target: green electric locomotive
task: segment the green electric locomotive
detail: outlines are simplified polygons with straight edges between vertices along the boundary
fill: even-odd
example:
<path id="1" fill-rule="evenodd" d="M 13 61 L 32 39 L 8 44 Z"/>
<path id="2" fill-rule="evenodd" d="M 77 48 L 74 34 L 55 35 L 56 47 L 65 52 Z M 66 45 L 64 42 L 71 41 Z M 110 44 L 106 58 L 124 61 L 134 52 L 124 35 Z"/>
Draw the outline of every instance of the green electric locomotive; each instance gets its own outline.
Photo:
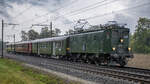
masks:
<path id="1" fill-rule="evenodd" d="M 126 65 L 129 58 L 133 58 L 133 56 L 131 52 L 131 48 L 129 48 L 129 29 L 122 26 L 115 25 L 112 25 L 108 26 L 103 29 L 95 30 L 96 31 L 91 31 L 83 33 L 71 35 L 69 38 L 69 49 L 68 53 L 70 53 L 69 57 L 74 60 L 81 60 L 87 62 L 94 63 L 99 65 L 100 64 L 105 64 L 109 65 L 114 64 L 119 64 L 122 66 Z"/>
<path id="2" fill-rule="evenodd" d="M 46 56 L 50 58 L 67 59 L 65 60 L 76 61 L 80 61 L 88 63 L 93 63 L 99 65 L 111 65 L 118 64 L 121 66 L 125 66 L 127 63 L 129 58 L 133 58 L 133 56 L 131 52 L 131 48 L 129 48 L 129 29 L 124 27 L 125 26 L 121 26 L 114 24 L 116 25 L 112 25 L 104 26 L 103 28 L 95 30 L 85 31 L 80 32 L 66 36 L 54 37 L 50 38 L 40 39 L 29 41 L 20 42 L 13 44 L 7 44 L 7 51 L 10 52 L 22 53 L 26 53 L 34 55 L 42 56 Z"/>

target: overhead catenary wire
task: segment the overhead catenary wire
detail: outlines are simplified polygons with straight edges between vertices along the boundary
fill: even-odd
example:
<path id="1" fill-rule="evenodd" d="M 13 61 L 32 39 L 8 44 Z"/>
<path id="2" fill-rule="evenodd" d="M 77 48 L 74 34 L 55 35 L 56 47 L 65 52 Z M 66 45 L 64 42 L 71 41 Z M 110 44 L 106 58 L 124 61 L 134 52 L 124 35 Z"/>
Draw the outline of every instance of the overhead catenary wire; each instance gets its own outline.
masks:
<path id="1" fill-rule="evenodd" d="M 46 13 L 40 16 L 33 18 L 29 20 L 28 19 L 28 23 L 30 21 L 32 21 L 41 17 L 45 16 L 49 14 L 49 12 Z M 65 8 L 68 6 L 71 6 L 70 5 L 69 3 L 68 5 L 66 6 L 66 5 L 55 10 L 51 11 L 54 13 L 61 9 Z M 37 24 L 42 24 L 43 23 L 48 22 L 48 20 L 46 20 Z M 77 0 L 75 0 L 71 2 L 71 4 L 75 4 L 73 3 Z M 29 27 L 32 28 L 32 27 L 33 26 Z M 26 21 L 25 20 L 25 22 L 26 22 Z"/>
<path id="2" fill-rule="evenodd" d="M 104 0 L 93 4 L 91 4 L 85 7 L 75 10 L 68 12 L 71 13 L 72 13 L 84 10 L 90 8 L 91 6 L 95 6 L 95 5 L 103 3 L 107 1 L 108 0 Z M 68 14 L 68 13 L 67 12 L 67 14 Z"/>
<path id="3" fill-rule="evenodd" d="M 121 1 L 119 0 L 113 0 L 107 3 L 105 3 L 103 2 L 108 1 L 106 0 L 100 3 L 99 4 L 99 5 L 94 6 L 93 4 L 93 7 L 88 6 L 87 5 L 88 9 L 87 8 L 76 10 L 78 11 L 74 11 L 69 14 L 67 14 L 67 15 L 71 16 L 78 15 L 78 14 L 86 12 L 99 7 L 110 4 L 114 3 L 118 1 Z M 104 3 L 104 4 L 100 4 L 103 3 Z M 80 12 L 80 10 L 81 10 L 81 11 Z M 65 14 L 65 15 L 66 15 L 66 14 Z"/>
<path id="4" fill-rule="evenodd" d="M 87 20 L 93 19 L 97 17 L 102 17 L 113 13 L 111 12 L 103 14 L 90 17 L 84 19 L 89 19 Z M 113 11 L 113 12 L 117 12 L 129 9 L 129 8 L 125 9 L 122 9 L 117 11 Z M 41 23 L 47 22 L 47 21 L 48 20 L 44 21 Z M 147 4 L 146 2 L 145 4 Z"/>
<path id="5" fill-rule="evenodd" d="M 24 13 L 33 7 L 33 5 L 30 5 L 30 6 L 18 14 L 14 17 L 12 18 L 15 19 L 20 16 L 24 14 L 22 13 Z"/>
<path id="6" fill-rule="evenodd" d="M 71 4 L 75 4 L 73 3 L 77 1 L 75 0 L 70 3 L 70 4 L 62 6 L 52 11 L 51 12 L 53 13 L 57 12 L 57 11 L 65 8 L 71 5 Z M 38 16 L 37 16 L 33 18 L 23 22 L 22 23 L 33 21 L 37 19 L 48 15 L 50 12 L 49 12 L 46 13 L 42 15 Z"/>
<path id="7" fill-rule="evenodd" d="M 120 0 L 113 0 L 107 3 L 104 3 L 104 2 L 106 2 L 107 0 L 105 0 L 92 4 L 80 9 L 70 12 L 70 14 L 75 13 L 75 14 L 73 14 L 74 15 L 76 14 L 77 16 L 79 13 L 93 9 L 104 5 L 110 4 Z M 35 19 L 37 19 L 47 15 L 49 14 L 49 12 L 47 12 L 46 14 L 40 16 L 37 16 L 37 17 L 31 19 L 29 21 L 26 21 L 26 22 L 29 22 L 29 21 L 34 21 Z M 59 10 L 67 6 L 61 7 L 57 9 L 54 12 L 56 12 L 57 10 Z M 38 24 L 44 23 L 42 22 Z M 104 4 L 101 4 L 101 3 L 104 3 Z M 78 12 L 79 12 L 78 14 L 76 14 Z M 47 21 L 44 21 L 44 22 L 47 22 Z M 96 7 L 95 5 L 97 5 Z M 94 6 L 93 8 L 92 6 Z M 86 8 L 89 8 L 89 9 Z M 73 3 L 73 2 L 72 3 Z M 91 7 L 92 7 L 92 8 Z"/>
<path id="8" fill-rule="evenodd" d="M 105 13 L 103 14 L 90 17 L 86 18 L 84 18 L 88 20 L 93 19 L 98 17 L 102 17 L 107 15 L 114 14 L 112 12 L 116 12 L 124 11 L 133 9 L 138 8 L 143 6 L 150 5 L 150 2 L 149 2 L 142 4 L 131 7 L 130 7 L 116 11 L 108 12 L 110 13 Z"/>
<path id="9" fill-rule="evenodd" d="M 30 6 L 18 14 L 14 17 L 12 18 L 15 19 L 20 16 L 22 15 L 27 11 L 33 7 L 32 5 Z"/>

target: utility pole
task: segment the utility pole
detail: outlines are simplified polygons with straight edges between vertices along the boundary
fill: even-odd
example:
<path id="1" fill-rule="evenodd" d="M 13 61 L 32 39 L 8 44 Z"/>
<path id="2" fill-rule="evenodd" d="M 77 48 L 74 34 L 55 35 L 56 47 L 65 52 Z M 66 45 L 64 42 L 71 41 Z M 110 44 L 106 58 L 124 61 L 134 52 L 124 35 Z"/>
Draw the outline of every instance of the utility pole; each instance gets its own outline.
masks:
<path id="1" fill-rule="evenodd" d="M 44 24 L 32 24 L 32 28 L 34 26 L 49 26 L 50 28 L 51 36 L 52 38 L 52 22 L 50 22 L 50 25 Z"/>
<path id="2" fill-rule="evenodd" d="M 4 21 L 2 19 L 2 53 L 1 51 L 2 55 L 1 53 L 1 58 L 3 58 L 3 31 L 4 25 Z"/>
<path id="3" fill-rule="evenodd" d="M 50 22 L 50 25 L 44 24 L 32 24 L 32 26 L 49 26 L 50 28 L 51 38 L 52 36 L 52 22 Z M 52 51 L 53 47 L 53 45 L 52 47 L 53 43 L 52 41 L 51 46 L 51 53 L 53 50 Z"/>
<path id="4" fill-rule="evenodd" d="M 4 20 L 2 20 L 2 50 L 1 54 L 2 52 L 1 57 L 2 59 L 4 57 L 3 53 L 4 55 L 3 51 L 4 53 L 4 24 L 9 25 L 20 25 L 18 24 L 8 23 L 4 23 Z"/>
<path id="5" fill-rule="evenodd" d="M 13 36 L 14 40 L 14 45 L 15 43 L 15 33 Z"/>
<path id="6" fill-rule="evenodd" d="M 15 50 L 15 34 L 13 35 L 14 41 L 14 52 Z"/>
<path id="7" fill-rule="evenodd" d="M 50 22 L 50 26 L 51 36 L 52 38 L 52 22 Z"/>
<path id="8" fill-rule="evenodd" d="M 15 26 L 20 24 L 9 23 L 5 23 L 8 25 L 12 25 Z M 15 50 L 15 34 L 13 35 L 14 41 L 14 46 L 13 44 L 14 48 L 14 52 Z"/>
<path id="9" fill-rule="evenodd" d="M 50 27 L 51 39 L 52 37 L 52 22 L 50 22 Z M 53 42 L 51 42 L 51 53 L 53 53 Z"/>

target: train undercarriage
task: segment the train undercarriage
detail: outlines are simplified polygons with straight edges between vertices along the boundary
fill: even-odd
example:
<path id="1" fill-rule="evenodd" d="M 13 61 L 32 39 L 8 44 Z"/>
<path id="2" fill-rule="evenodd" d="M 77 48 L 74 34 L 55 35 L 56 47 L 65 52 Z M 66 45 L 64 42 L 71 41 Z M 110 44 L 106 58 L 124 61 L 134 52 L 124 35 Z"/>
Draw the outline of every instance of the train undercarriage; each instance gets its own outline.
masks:
<path id="1" fill-rule="evenodd" d="M 17 54 L 28 55 L 41 57 L 52 58 L 57 59 L 70 61 L 77 62 L 81 62 L 90 64 L 94 64 L 98 66 L 102 65 L 111 66 L 118 65 L 122 67 L 126 65 L 128 61 L 129 58 L 133 58 L 133 55 L 131 54 L 124 54 L 120 55 L 114 54 L 87 54 L 83 53 L 81 54 L 73 53 L 65 55 L 61 56 L 63 55 L 55 56 L 51 55 L 50 57 L 50 55 L 42 54 L 35 54 L 31 53 L 33 54 L 25 53 L 17 52 L 13 53 L 15 52 L 9 52 L 12 53 Z"/>
<path id="2" fill-rule="evenodd" d="M 63 59 L 76 62 L 82 62 L 91 64 L 102 65 L 108 65 L 106 66 L 117 65 L 122 66 L 122 67 L 126 65 L 129 59 L 130 58 L 134 58 L 132 56 L 134 55 L 130 54 L 122 55 L 118 56 L 118 58 L 115 57 L 110 54 L 97 54 L 99 55 L 93 54 L 77 54 L 73 53 L 75 54 L 70 54 L 67 56 L 60 56 L 60 59 Z"/>

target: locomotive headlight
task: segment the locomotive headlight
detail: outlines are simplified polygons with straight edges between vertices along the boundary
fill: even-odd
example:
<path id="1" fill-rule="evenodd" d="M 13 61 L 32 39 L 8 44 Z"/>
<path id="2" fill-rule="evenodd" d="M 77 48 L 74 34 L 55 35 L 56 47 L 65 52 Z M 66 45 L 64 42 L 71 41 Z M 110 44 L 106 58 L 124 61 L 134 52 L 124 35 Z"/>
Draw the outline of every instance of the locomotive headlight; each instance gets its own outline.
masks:
<path id="1" fill-rule="evenodd" d="M 131 51 L 131 48 L 128 48 L 129 51 Z"/>
<path id="2" fill-rule="evenodd" d="M 117 49 L 114 47 L 111 49 L 114 51 Z"/>
<path id="3" fill-rule="evenodd" d="M 67 51 L 71 50 L 69 49 L 71 48 L 66 48 Z"/>
<path id="4" fill-rule="evenodd" d="M 122 44 L 124 40 L 122 39 L 120 39 L 120 41 Z"/>

